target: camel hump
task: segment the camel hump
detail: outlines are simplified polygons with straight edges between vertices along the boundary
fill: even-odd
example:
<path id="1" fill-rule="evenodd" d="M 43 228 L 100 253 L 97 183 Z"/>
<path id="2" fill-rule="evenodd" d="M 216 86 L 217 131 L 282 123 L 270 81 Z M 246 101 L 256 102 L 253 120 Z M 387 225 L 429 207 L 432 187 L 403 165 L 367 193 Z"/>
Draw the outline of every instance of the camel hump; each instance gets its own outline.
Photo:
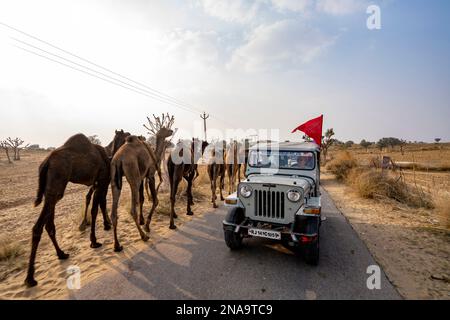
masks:
<path id="1" fill-rule="evenodd" d="M 133 135 L 131 135 L 126 138 L 126 143 L 131 143 L 129 144 L 136 143 L 142 143 L 142 141 L 140 137 Z"/>
<path id="2" fill-rule="evenodd" d="M 71 137 L 65 142 L 64 146 L 82 146 L 84 145 L 89 146 L 92 144 L 89 140 L 85 135 L 80 133 L 81 134 L 77 134 Z"/>

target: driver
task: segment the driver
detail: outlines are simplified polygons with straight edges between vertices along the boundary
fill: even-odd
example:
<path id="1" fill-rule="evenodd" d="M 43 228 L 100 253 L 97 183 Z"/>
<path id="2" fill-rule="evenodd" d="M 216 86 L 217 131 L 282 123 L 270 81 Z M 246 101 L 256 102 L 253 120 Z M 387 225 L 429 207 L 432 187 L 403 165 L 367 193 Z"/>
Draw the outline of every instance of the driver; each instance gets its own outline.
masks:
<path id="1" fill-rule="evenodd" d="M 314 165 L 313 161 L 313 157 L 310 155 L 308 155 L 302 154 L 298 156 L 297 161 L 297 165 L 299 169 L 309 169 L 313 167 Z"/>

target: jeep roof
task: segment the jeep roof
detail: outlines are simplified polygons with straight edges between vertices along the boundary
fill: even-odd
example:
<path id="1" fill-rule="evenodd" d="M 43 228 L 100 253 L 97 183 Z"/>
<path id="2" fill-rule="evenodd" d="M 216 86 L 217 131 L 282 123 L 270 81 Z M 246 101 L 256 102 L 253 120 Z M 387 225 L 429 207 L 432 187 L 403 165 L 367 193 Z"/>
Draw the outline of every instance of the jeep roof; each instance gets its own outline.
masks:
<path id="1" fill-rule="evenodd" d="M 285 150 L 287 151 L 292 150 L 311 151 L 315 151 L 319 152 L 320 148 L 316 143 L 312 142 L 272 142 L 270 143 L 259 143 L 251 147 L 250 146 L 250 150 L 264 149 L 264 150 L 268 149 L 269 150 L 273 148 L 277 148 L 280 150 Z"/>

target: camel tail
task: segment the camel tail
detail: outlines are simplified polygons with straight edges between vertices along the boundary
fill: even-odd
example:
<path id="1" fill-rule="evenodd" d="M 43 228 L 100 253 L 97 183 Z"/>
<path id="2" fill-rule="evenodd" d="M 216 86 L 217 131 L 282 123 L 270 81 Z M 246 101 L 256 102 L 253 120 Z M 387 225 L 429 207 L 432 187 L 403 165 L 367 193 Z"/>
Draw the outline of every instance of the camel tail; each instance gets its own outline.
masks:
<path id="1" fill-rule="evenodd" d="M 47 180 L 47 175 L 49 166 L 49 162 L 47 158 L 41 165 L 39 169 L 39 178 L 37 195 L 34 204 L 35 207 L 39 206 L 42 202 L 42 201 L 45 191 Z"/>
<path id="2" fill-rule="evenodd" d="M 122 180 L 123 174 L 122 167 L 120 161 L 119 161 L 112 165 L 111 168 L 111 179 L 116 185 L 118 189 L 122 189 Z"/>

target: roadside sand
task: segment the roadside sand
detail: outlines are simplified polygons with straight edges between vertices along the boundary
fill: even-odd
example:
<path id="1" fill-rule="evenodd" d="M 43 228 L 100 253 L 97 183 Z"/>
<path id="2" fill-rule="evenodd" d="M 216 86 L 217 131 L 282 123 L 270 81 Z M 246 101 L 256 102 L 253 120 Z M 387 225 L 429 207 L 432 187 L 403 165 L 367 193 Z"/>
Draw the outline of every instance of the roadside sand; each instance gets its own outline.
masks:
<path id="1" fill-rule="evenodd" d="M 441 225 L 433 210 L 413 209 L 400 205 L 394 201 L 382 202 L 360 198 L 350 187 L 338 182 L 332 175 L 324 173 L 321 178 L 323 186 L 330 195 L 338 208 L 347 218 L 358 233 L 378 262 L 384 269 L 389 279 L 397 288 L 402 296 L 408 299 L 450 299 L 450 231 Z"/>
<path id="2" fill-rule="evenodd" d="M 17 245 L 18 257 L 0 262 L 0 299 L 56 299 L 67 296 L 66 280 L 68 276 L 66 272 L 68 267 L 74 265 L 80 267 L 82 285 L 94 279 L 114 266 L 117 262 L 131 257 L 145 247 L 151 245 L 162 238 L 170 237 L 175 231 L 169 229 L 169 205 L 167 189 L 159 194 L 160 204 L 152 219 L 150 239 L 146 244 L 141 240 L 133 220 L 129 213 L 130 199 L 128 184 L 125 182 L 120 204 L 118 229 L 120 242 L 124 247 L 124 251 L 118 254 L 113 252 L 113 231 L 103 231 L 103 218 L 99 212 L 97 220 L 97 239 L 104 245 L 97 249 L 90 249 L 89 228 L 82 233 L 78 229 L 88 188 L 83 186 L 69 184 L 65 196 L 57 205 L 55 221 L 58 242 L 63 250 L 71 255 L 68 260 L 62 261 L 57 259 L 52 243 L 44 230 L 38 251 L 36 263 L 36 279 L 39 283 L 37 287 L 28 289 L 23 284 L 25 277 L 30 246 L 31 230 L 42 208 L 32 208 L 37 186 L 37 172 L 39 164 L 48 153 L 42 152 L 24 152 L 22 160 L 11 165 L 2 160 L 0 164 L 0 226 L 0 237 L 8 243 Z M 199 177 L 194 184 L 194 201 L 193 212 L 198 216 L 211 209 L 208 179 L 205 175 L 205 170 L 201 168 Z M 175 222 L 179 226 L 193 217 L 186 216 L 186 200 L 182 184 L 176 209 L 179 217 Z M 150 208 L 150 204 L 147 199 L 144 208 L 144 216 Z M 108 196 L 108 211 L 111 204 L 111 192 Z"/>

